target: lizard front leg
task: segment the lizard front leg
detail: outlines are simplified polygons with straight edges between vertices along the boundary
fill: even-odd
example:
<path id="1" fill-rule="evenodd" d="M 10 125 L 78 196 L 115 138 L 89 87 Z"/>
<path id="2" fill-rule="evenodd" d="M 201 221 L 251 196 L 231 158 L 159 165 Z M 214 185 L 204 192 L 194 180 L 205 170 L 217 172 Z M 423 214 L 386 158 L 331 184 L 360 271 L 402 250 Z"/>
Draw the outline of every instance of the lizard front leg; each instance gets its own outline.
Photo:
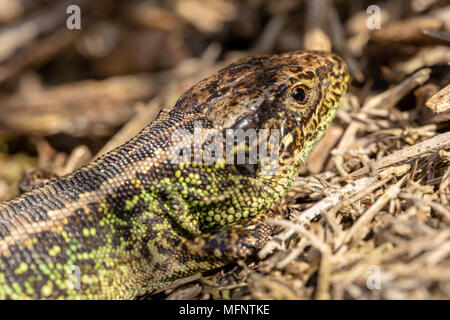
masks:
<path id="1" fill-rule="evenodd" d="M 159 267 L 154 275 L 157 279 L 153 279 L 154 286 L 147 291 L 152 291 L 162 288 L 170 284 L 173 280 L 216 269 L 224 266 L 238 260 L 246 259 L 256 254 L 269 239 L 275 228 L 268 224 L 265 220 L 272 212 L 255 217 L 247 219 L 240 224 L 230 225 L 225 229 L 192 238 L 187 238 L 173 233 L 170 237 L 165 237 L 163 241 L 155 246 L 155 242 L 151 243 L 152 249 L 149 251 L 156 252 L 165 252 L 171 254 L 165 254 L 158 263 Z M 153 263 L 157 260 L 153 255 Z"/>

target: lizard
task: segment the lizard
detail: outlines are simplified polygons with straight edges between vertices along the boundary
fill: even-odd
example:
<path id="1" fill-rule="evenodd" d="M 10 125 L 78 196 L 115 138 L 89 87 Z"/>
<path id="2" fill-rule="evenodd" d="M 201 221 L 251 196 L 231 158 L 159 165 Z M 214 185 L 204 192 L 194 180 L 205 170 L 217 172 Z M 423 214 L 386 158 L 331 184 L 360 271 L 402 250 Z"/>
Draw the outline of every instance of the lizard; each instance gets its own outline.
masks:
<path id="1" fill-rule="evenodd" d="M 160 112 L 157 118 L 126 143 L 70 174 L 42 183 L 28 192 L 0 204 L 0 299 L 131 299 L 154 292 L 178 279 L 222 267 L 238 259 L 245 259 L 255 254 L 269 239 L 274 229 L 266 220 L 293 185 L 303 164 L 332 121 L 347 87 L 349 76 L 345 62 L 336 54 L 317 51 L 295 51 L 279 54 L 253 56 L 242 58 L 196 84 L 181 95 L 172 109 Z M 272 170 L 266 170 L 268 165 L 259 157 L 254 161 L 237 162 L 235 156 L 240 149 L 249 154 L 249 143 L 231 149 L 231 161 L 223 156 L 207 161 L 196 156 L 205 154 L 212 141 L 224 144 L 219 138 L 235 130 L 266 130 L 268 150 L 277 155 L 269 160 Z M 214 135 L 201 135 L 191 141 L 183 138 L 194 136 L 199 125 L 206 130 L 211 130 Z M 186 146 L 194 146 L 194 151 L 190 153 Z M 213 149 L 212 155 L 219 154 L 220 149 Z M 270 139 L 277 132 L 278 139 Z"/>

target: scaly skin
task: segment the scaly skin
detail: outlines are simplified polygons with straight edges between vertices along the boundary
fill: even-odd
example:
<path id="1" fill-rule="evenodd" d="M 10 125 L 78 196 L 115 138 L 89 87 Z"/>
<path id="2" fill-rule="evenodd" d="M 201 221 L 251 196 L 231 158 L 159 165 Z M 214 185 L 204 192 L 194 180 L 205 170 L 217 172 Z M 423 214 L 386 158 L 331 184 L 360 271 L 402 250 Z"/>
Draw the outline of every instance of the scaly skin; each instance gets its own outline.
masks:
<path id="1" fill-rule="evenodd" d="M 0 298 L 25 299 L 130 299 L 165 286 L 176 279 L 220 267 L 240 258 L 245 258 L 254 253 L 267 241 L 273 229 L 263 221 L 290 189 L 302 165 L 331 122 L 347 86 L 348 76 L 344 62 L 334 54 L 308 51 L 299 51 L 278 55 L 251 57 L 240 60 L 197 84 L 180 97 L 175 107 L 169 112 L 162 112 L 156 121 L 141 131 L 135 138 L 94 162 L 69 175 L 59 178 L 0 205 Z M 221 135 L 226 128 L 243 129 L 279 129 L 281 145 L 269 144 L 269 150 L 278 150 L 279 164 L 275 172 L 264 172 L 265 165 L 259 159 L 257 164 L 228 164 L 223 161 L 195 163 L 194 153 L 182 163 L 172 162 L 176 143 L 173 136 L 178 128 L 192 134 L 197 123 Z M 204 136 L 197 144 L 203 147 L 209 143 Z"/>

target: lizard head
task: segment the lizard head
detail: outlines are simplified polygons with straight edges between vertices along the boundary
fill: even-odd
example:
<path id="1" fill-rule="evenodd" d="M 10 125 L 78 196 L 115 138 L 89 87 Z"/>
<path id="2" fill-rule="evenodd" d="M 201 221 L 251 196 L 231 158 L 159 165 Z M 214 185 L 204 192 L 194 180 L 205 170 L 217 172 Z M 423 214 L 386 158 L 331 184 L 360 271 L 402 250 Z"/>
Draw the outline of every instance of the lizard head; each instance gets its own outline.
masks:
<path id="1" fill-rule="evenodd" d="M 278 149 L 278 167 L 276 175 L 287 175 L 286 168 L 294 168 L 295 173 L 306 160 L 315 144 L 320 140 L 334 116 L 347 87 L 349 75 L 344 61 L 335 54 L 316 51 L 295 51 L 277 55 L 257 56 L 241 59 L 194 86 L 181 96 L 175 107 L 187 111 L 200 112 L 206 115 L 214 128 L 225 130 L 226 129 L 268 129 L 269 134 L 276 131 L 279 138 L 277 147 L 269 146 Z M 252 173 L 258 175 L 261 165 L 250 166 Z"/>

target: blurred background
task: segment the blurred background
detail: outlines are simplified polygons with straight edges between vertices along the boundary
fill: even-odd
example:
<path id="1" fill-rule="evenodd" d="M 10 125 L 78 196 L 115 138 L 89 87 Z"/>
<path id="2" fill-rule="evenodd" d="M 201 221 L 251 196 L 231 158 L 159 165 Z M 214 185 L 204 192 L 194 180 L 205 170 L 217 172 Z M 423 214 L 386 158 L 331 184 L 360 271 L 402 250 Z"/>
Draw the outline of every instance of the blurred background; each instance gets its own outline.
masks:
<path id="1" fill-rule="evenodd" d="M 303 172 L 303 176 L 332 172 L 350 172 L 363 166 L 368 158 L 378 159 L 389 153 L 448 130 L 449 108 L 440 109 L 429 99 L 441 91 L 440 103 L 449 96 L 450 68 L 450 4 L 443 0 L 410 0 L 365 1 L 337 0 L 137 0 L 129 1 L 107 0 L 0 0 L 0 200 L 8 199 L 27 189 L 26 182 L 20 182 L 24 174 L 37 168 L 50 177 L 68 173 L 125 141 L 154 119 L 159 109 L 172 107 L 179 95 L 193 84 L 235 59 L 248 55 L 274 53 L 302 49 L 334 51 L 343 57 L 348 64 L 352 78 L 348 94 L 335 123 Z M 303 283 L 302 289 L 261 289 L 251 298 L 312 298 L 316 292 L 310 288 L 313 271 Z M 67 13 L 69 5 L 77 5 L 81 10 L 80 29 L 68 30 L 67 23 L 73 12 Z M 436 293 L 424 289 L 419 297 L 449 297 L 449 278 L 442 280 L 446 287 Z M 297 198 L 308 197 L 313 201 L 325 195 L 299 190 Z M 448 154 L 438 165 L 441 179 L 448 166 Z M 352 298 L 370 298 L 374 294 L 360 292 L 353 287 Z M 409 298 L 413 293 L 405 289 L 407 293 L 383 297 Z M 300 264 L 290 270 L 293 275 L 304 266 Z M 432 195 L 440 186 L 430 182 L 431 190 Z M 238 298 L 250 294 L 246 290 L 236 293 Z M 441 181 L 434 176 L 423 182 Z M 442 205 L 448 205 L 446 192 Z M 376 107 L 364 107 L 375 102 Z"/>

